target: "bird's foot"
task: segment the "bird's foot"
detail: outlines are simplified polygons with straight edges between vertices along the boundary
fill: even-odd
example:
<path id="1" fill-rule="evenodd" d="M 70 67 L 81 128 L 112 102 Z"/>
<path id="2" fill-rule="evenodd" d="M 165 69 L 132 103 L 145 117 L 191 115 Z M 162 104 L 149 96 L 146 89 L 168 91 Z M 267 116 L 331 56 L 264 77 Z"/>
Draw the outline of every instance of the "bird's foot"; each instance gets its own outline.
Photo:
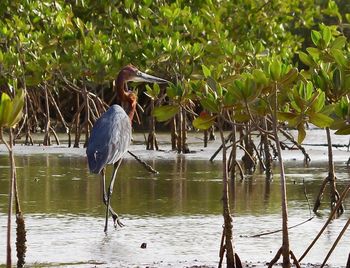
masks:
<path id="1" fill-rule="evenodd" d="M 124 225 L 119 219 L 118 215 L 112 215 L 113 220 L 114 224 L 114 226 L 116 229 L 119 225 L 119 227 L 123 227 Z"/>

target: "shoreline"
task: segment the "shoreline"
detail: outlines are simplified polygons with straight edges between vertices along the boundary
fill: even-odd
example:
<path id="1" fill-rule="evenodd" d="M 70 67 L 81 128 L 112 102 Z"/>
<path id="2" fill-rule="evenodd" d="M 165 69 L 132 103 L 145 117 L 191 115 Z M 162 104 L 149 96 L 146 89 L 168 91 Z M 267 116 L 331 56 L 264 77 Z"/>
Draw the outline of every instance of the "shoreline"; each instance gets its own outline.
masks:
<path id="1" fill-rule="evenodd" d="M 190 132 L 188 135 L 188 142 L 190 153 L 184 154 L 179 154 L 175 151 L 171 150 L 170 137 L 169 133 L 158 133 L 157 138 L 160 151 L 151 151 L 146 149 L 144 138 L 147 133 L 134 133 L 132 142 L 128 150 L 144 160 L 174 160 L 181 157 L 187 160 L 209 160 L 210 158 L 220 146 L 220 141 L 217 139 L 208 143 L 208 147 L 204 148 L 202 140 L 203 136 L 201 132 Z M 44 146 L 39 144 L 31 145 L 16 144 L 13 148 L 15 155 L 50 154 L 55 154 L 80 157 L 86 157 L 85 149 L 82 142 L 79 148 L 68 147 L 68 142 L 62 139 L 64 141 L 59 145 Z M 321 129 L 314 129 L 309 131 L 304 143 L 302 145 L 311 158 L 311 162 L 324 162 L 328 161 L 328 150 L 326 144 L 326 138 L 325 131 Z M 349 142 L 349 137 L 336 135 L 332 134 L 334 162 L 347 162 L 350 156 L 347 146 Z M 300 150 L 296 149 L 290 150 L 287 149 L 282 151 L 284 161 L 288 162 L 293 161 L 304 161 L 304 156 Z M 0 144 L 0 155 L 7 155 L 7 149 L 4 144 Z M 238 148 L 237 153 L 237 158 L 240 159 L 243 155 L 243 150 Z M 220 152 L 216 157 L 214 161 L 219 161 L 223 158 Z M 125 159 L 134 159 L 131 155 L 127 153 L 124 156 Z M 292 133 L 294 137 L 297 133 L 293 130 Z M 287 145 L 292 145 L 289 141 Z"/>

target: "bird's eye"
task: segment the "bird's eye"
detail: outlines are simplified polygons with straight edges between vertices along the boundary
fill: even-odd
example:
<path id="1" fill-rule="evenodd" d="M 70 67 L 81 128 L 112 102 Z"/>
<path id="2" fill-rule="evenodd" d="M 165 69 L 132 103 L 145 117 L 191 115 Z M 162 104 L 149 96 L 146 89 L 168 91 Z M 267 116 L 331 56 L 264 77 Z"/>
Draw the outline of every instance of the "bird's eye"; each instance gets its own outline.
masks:
<path id="1" fill-rule="evenodd" d="M 136 74 L 137 76 L 141 76 L 141 72 L 139 71 L 137 71 Z"/>

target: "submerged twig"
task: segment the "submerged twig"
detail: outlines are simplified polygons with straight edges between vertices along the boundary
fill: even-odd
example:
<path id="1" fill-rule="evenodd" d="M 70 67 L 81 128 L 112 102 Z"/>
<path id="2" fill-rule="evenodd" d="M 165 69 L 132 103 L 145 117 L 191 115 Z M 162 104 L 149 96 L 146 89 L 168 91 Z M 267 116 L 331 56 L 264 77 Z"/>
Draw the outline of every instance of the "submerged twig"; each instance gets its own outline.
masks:
<path id="1" fill-rule="evenodd" d="M 246 237 L 252 238 L 259 237 L 272 234 L 277 233 L 282 231 L 282 229 L 277 229 L 279 230 L 276 230 L 268 232 L 258 234 L 249 236 L 243 236 Z M 288 228 L 288 229 L 292 229 L 306 223 L 310 221 L 315 217 L 313 216 L 308 219 L 302 222 L 289 227 Z"/>
<path id="2" fill-rule="evenodd" d="M 305 186 L 305 181 L 303 178 L 304 193 L 306 200 L 308 204 L 310 217 L 311 217 L 312 213 L 311 210 L 311 206 L 309 200 L 307 196 L 306 185 Z"/>
<path id="3" fill-rule="evenodd" d="M 336 205 L 333 209 L 326 222 L 315 238 L 303 254 L 299 259 L 299 262 L 304 258 L 311 249 L 323 232 L 328 225 L 333 219 L 334 216 L 338 209 L 341 205 L 343 200 L 346 196 L 348 193 L 350 189 L 350 185 L 349 183 L 342 193 Z"/>
<path id="4" fill-rule="evenodd" d="M 130 155 L 134 157 L 138 162 L 144 166 L 146 170 L 154 174 L 157 174 L 160 173 L 151 166 L 144 161 L 142 160 L 137 156 L 131 152 L 129 151 L 127 151 Z"/>
<path id="5" fill-rule="evenodd" d="M 333 251 L 336 247 L 339 241 L 344 234 L 346 230 L 350 224 L 350 218 L 349 218 L 346 223 L 345 225 L 339 234 L 337 238 L 333 244 L 326 257 L 323 262 L 321 266 L 321 268 L 325 265 L 328 259 L 332 253 Z"/>

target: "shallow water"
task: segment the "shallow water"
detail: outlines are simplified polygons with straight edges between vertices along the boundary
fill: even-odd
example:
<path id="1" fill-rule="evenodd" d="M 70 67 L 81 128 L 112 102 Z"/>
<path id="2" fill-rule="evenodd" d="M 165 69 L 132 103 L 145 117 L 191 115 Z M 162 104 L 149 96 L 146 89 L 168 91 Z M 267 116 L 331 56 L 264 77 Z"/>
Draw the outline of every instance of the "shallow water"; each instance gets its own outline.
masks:
<path id="1" fill-rule="evenodd" d="M 119 214 L 125 227 L 114 230 L 110 219 L 109 231 L 106 236 L 103 231 L 105 210 L 102 202 L 99 177 L 88 173 L 85 159 L 80 156 L 52 155 L 25 155 L 16 157 L 18 180 L 22 209 L 25 214 L 27 230 L 28 248 L 26 260 L 29 266 L 92 267 L 184 267 L 196 265 L 204 265 L 217 266 L 223 220 L 221 214 L 221 188 L 220 163 L 210 163 L 206 161 L 188 161 L 179 156 L 176 161 L 151 161 L 151 164 L 161 173 L 157 175 L 148 174 L 137 162 L 130 160 L 124 161 L 119 171 L 119 176 L 114 189 L 112 205 Z M 231 188 L 231 203 L 234 220 L 235 245 L 238 253 L 243 262 L 265 263 L 271 260 L 281 245 L 281 232 L 259 237 L 250 236 L 279 229 L 281 225 L 279 182 L 277 175 L 271 183 L 266 183 L 263 175 L 257 175 L 242 181 L 237 181 Z M 303 190 L 306 190 L 311 206 L 323 178 L 327 175 L 325 163 L 314 163 L 307 169 L 296 163 L 290 163 L 286 168 L 288 188 L 289 227 L 309 219 L 312 215 Z M 290 230 L 291 248 L 297 257 L 301 255 L 327 219 L 328 211 L 328 199 L 325 195 L 320 215 L 302 225 Z M 341 217 L 328 226 L 321 238 L 303 261 L 305 263 L 321 263 L 350 214 L 347 210 Z M 5 247 L 8 176 L 8 164 L 6 156 L 0 156 L 0 265 L 5 263 Z M 334 267 L 345 266 L 350 249 L 350 230 L 342 238 L 328 263 Z M 350 178 L 349 171 L 344 164 L 337 164 L 338 187 L 341 191 Z M 140 248 L 142 243 L 147 243 L 147 249 Z M 348 197 L 345 205 L 349 209 L 350 201 Z"/>

